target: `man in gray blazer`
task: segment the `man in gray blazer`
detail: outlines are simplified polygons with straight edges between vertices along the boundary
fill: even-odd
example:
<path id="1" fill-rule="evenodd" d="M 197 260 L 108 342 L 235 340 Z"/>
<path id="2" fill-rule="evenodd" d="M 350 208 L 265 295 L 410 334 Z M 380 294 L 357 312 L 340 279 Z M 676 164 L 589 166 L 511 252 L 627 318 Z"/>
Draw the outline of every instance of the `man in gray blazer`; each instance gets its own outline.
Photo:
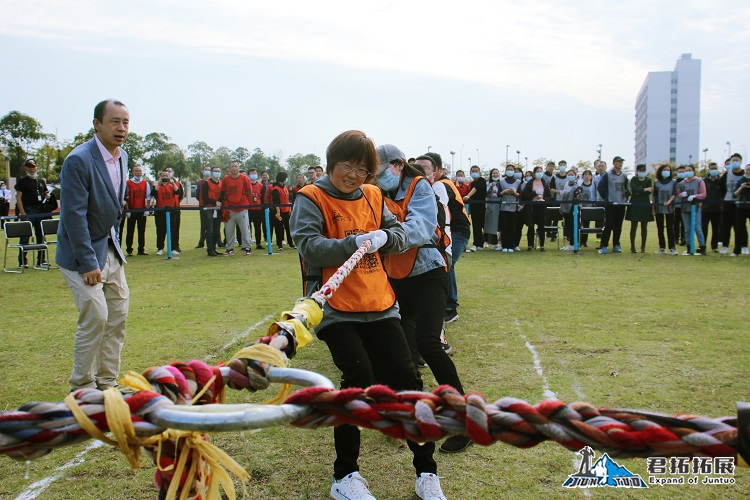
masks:
<path id="1" fill-rule="evenodd" d="M 60 176 L 60 221 L 56 254 L 56 261 L 73 295 L 79 314 L 74 346 L 74 365 L 69 381 L 72 389 L 95 388 L 103 389 L 116 386 L 129 303 L 129 292 L 123 268 L 125 258 L 119 243 L 118 232 L 123 206 L 127 167 L 127 155 L 121 147 L 127 137 L 129 128 L 129 112 L 123 103 L 113 100 L 101 101 L 95 108 L 93 123 L 96 133 L 93 139 L 75 148 L 66 158 Z"/>

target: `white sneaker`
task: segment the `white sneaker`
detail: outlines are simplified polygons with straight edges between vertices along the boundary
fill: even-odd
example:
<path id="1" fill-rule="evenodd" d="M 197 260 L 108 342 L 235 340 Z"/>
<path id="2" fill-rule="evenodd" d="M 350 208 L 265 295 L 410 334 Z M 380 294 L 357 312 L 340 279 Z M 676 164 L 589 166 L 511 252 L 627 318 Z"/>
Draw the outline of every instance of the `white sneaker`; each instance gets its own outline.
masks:
<path id="1" fill-rule="evenodd" d="M 665 249 L 664 248 L 660 248 L 654 253 L 659 254 L 663 254 L 665 253 Z"/>
<path id="2" fill-rule="evenodd" d="M 722 247 L 719 253 L 722 255 L 724 255 L 728 254 L 728 247 Z"/>
<path id="3" fill-rule="evenodd" d="M 424 500 L 447 500 L 447 498 L 442 491 L 439 478 L 437 475 L 430 473 L 422 473 L 416 480 L 415 491 L 418 497 Z"/>
<path id="4" fill-rule="evenodd" d="M 749 251 L 748 247 L 742 247 L 741 252 L 742 255 L 749 255 L 750 253 L 750 249 Z"/>
<path id="5" fill-rule="evenodd" d="M 488 248 L 490 245 L 486 242 L 485 242 L 482 247 L 484 249 Z"/>
<path id="6" fill-rule="evenodd" d="M 563 251 L 572 251 L 574 250 L 574 246 L 570 245 L 567 245 L 563 247 L 560 249 Z"/>
<path id="7" fill-rule="evenodd" d="M 728 256 L 730 257 L 737 257 L 738 255 L 734 253 L 733 253 Z"/>
<path id="8" fill-rule="evenodd" d="M 335 499 L 342 500 L 376 500 L 369 490 L 369 483 L 357 472 L 353 472 L 339 481 L 334 478 L 330 492 L 330 496 Z"/>
<path id="9" fill-rule="evenodd" d="M 176 250 L 172 250 L 172 254 L 175 255 L 179 255 L 180 253 L 180 252 Z"/>
<path id="10" fill-rule="evenodd" d="M 477 251 L 477 247 L 473 245 L 465 250 L 467 251 L 465 252 L 473 252 Z"/>
<path id="11" fill-rule="evenodd" d="M 673 249 L 670 249 L 669 253 L 672 255 L 678 255 L 678 253 L 676 249 L 675 248 L 671 248 Z"/>
<path id="12" fill-rule="evenodd" d="M 521 248 L 518 246 L 517 245 L 514 249 L 514 251 L 519 252 L 521 251 Z"/>
<path id="13" fill-rule="evenodd" d="M 156 255 L 160 255 L 159 256 L 163 255 L 163 250 L 159 249 L 158 251 L 157 249 Z"/>
<path id="14" fill-rule="evenodd" d="M 502 250 L 502 246 L 499 244 L 498 244 L 493 247 L 493 250 L 497 251 L 501 251 Z"/>

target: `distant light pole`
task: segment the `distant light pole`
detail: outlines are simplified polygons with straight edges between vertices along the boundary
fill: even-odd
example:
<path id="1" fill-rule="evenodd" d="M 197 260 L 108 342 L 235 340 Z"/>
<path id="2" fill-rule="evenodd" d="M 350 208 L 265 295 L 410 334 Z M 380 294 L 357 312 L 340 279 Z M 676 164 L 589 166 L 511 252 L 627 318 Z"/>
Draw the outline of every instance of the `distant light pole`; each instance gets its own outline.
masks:
<path id="1" fill-rule="evenodd" d="M 707 165 L 707 154 L 708 148 L 704 148 L 702 151 L 704 154 L 704 163 L 706 167 Z"/>
<path id="2" fill-rule="evenodd" d="M 430 152 L 432 146 L 428 146 L 428 152 Z"/>
<path id="3" fill-rule="evenodd" d="M 477 154 L 476 159 L 478 166 L 479 164 L 479 149 L 477 148 L 476 150 Z"/>
<path id="4" fill-rule="evenodd" d="M 509 159 L 508 154 L 509 156 L 509 149 L 510 145 L 506 145 L 506 166 L 508 163 Z"/>
<path id="5" fill-rule="evenodd" d="M 528 158 L 526 155 L 525 160 L 526 169 L 528 170 Z"/>
<path id="6" fill-rule="evenodd" d="M 689 156 L 689 164 L 692 165 L 692 159 L 693 155 L 691 153 Z"/>
<path id="7" fill-rule="evenodd" d="M 519 150 L 517 150 L 518 159 L 517 163 L 520 164 L 520 157 L 521 151 Z"/>
<path id="8" fill-rule="evenodd" d="M 730 141 L 726 141 L 726 143 L 728 147 L 728 154 L 727 156 L 731 157 L 732 152 L 731 149 L 731 143 Z"/>
<path id="9" fill-rule="evenodd" d="M 454 173 L 455 171 L 455 151 L 452 151 L 451 149 L 450 153 L 452 158 L 451 165 L 451 173 Z"/>
<path id="10" fill-rule="evenodd" d="M 597 150 L 598 156 L 598 160 L 602 161 L 601 160 L 602 156 L 602 144 L 598 144 L 598 148 Z"/>
<path id="11" fill-rule="evenodd" d="M 472 158 L 468 157 L 469 168 L 471 168 L 472 164 L 471 159 Z"/>
<path id="12" fill-rule="evenodd" d="M 460 158 L 461 168 L 463 171 L 463 150 L 464 144 L 462 144 L 461 147 L 460 154 Z"/>

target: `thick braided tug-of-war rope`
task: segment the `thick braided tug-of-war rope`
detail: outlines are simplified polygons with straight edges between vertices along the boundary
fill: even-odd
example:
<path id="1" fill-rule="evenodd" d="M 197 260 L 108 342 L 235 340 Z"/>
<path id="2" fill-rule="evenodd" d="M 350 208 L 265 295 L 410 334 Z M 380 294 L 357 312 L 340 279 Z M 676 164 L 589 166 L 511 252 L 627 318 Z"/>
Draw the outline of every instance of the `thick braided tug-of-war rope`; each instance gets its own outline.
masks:
<path id="1" fill-rule="evenodd" d="M 216 430 L 208 426 L 194 425 L 188 430 L 167 429 L 157 424 L 165 411 L 190 405 L 201 405 L 198 409 L 222 408 L 227 388 L 255 391 L 268 388 L 274 367 L 284 367 L 300 347 L 313 340 L 309 330 L 322 320 L 322 306 L 368 249 L 364 244 L 316 295 L 298 302 L 292 311 L 283 312 L 280 320 L 269 327 L 267 335 L 234 355 L 227 365 L 212 366 L 197 360 L 149 368 L 140 375 L 131 372 L 120 380 L 121 390 L 81 389 L 70 394 L 63 403 L 30 402 L 13 411 L 0 413 L 0 454 L 25 461 L 43 456 L 58 447 L 80 443 L 93 437 L 120 448 L 133 468 L 139 467 L 140 449 L 144 449 L 156 463 L 155 482 L 160 489 L 159 498 L 221 498 L 220 489 L 230 498 L 236 497 L 230 472 L 245 485 L 250 476 L 230 457 L 208 442 L 207 432 Z M 635 410 L 599 409 L 588 403 L 566 403 L 546 400 L 534 406 L 514 398 L 503 398 L 490 405 L 477 392 L 464 395 L 445 385 L 431 392 L 407 391 L 397 393 L 385 386 L 338 390 L 321 386 L 305 388 L 288 397 L 292 387 L 285 385 L 271 402 L 304 409 L 303 417 L 285 421 L 302 428 L 317 428 L 349 423 L 378 431 L 393 438 L 432 442 L 452 434 L 468 435 L 476 444 L 489 445 L 499 441 L 521 448 L 529 448 L 549 439 L 575 452 L 587 445 L 616 457 L 679 456 L 734 456 L 739 465 L 750 463 L 750 404 L 738 403 L 738 417 L 708 418 L 690 415 L 671 416 Z M 104 435 L 109 430 L 114 438 Z"/>

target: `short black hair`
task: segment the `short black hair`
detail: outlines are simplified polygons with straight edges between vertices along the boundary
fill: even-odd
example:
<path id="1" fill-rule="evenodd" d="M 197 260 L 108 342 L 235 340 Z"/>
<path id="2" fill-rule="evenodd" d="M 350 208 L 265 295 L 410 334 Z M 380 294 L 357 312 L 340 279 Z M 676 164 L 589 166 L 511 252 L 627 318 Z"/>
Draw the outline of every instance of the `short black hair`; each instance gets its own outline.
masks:
<path id="1" fill-rule="evenodd" d="M 729 157 L 731 158 L 735 158 L 733 157 L 739 158 L 740 161 L 742 161 L 742 156 L 738 153 L 734 153 Z"/>
<path id="2" fill-rule="evenodd" d="M 288 176 L 287 172 L 283 171 L 281 171 L 276 174 L 276 182 L 280 183 L 284 183 L 286 180 Z"/>
<path id="3" fill-rule="evenodd" d="M 95 106 L 94 113 L 94 118 L 101 123 L 103 120 L 104 114 L 107 104 L 111 103 L 115 105 L 120 106 L 127 108 L 124 103 L 118 100 L 108 99 L 109 100 L 104 100 L 100 102 Z"/>
<path id="4" fill-rule="evenodd" d="M 425 155 L 421 155 L 417 157 L 415 161 L 424 160 L 429 161 L 432 165 L 434 170 L 437 166 L 436 162 L 433 157 L 426 154 Z"/>
<path id="5" fill-rule="evenodd" d="M 439 168 L 442 168 L 443 165 L 441 156 L 437 153 L 433 152 L 428 152 L 423 156 L 427 156 L 433 159 L 433 163 Z"/>

